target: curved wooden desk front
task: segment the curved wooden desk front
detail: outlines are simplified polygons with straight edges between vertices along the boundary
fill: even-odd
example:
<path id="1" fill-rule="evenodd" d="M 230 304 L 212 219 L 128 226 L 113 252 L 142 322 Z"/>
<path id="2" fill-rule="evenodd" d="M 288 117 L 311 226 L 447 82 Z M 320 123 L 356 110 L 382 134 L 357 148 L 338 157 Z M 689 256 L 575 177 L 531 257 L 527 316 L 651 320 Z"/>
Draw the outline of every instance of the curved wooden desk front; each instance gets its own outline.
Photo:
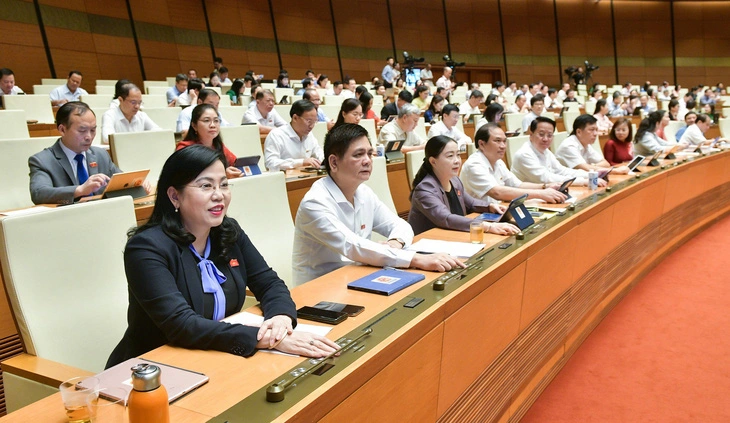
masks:
<path id="1" fill-rule="evenodd" d="M 577 207 L 576 211 L 521 241 L 506 239 L 514 244 L 500 260 L 448 294 L 382 342 L 366 349 L 353 365 L 347 367 L 280 414 L 276 421 L 310 422 L 403 421 L 433 422 L 518 421 L 589 333 L 638 280 L 681 243 L 730 211 L 730 153 L 725 152 L 697 159 L 647 177 L 627 187 L 607 193 L 586 194 L 599 202 Z M 210 382 L 172 405 L 175 410 L 186 421 L 207 421 L 253 394 L 258 407 L 270 407 L 259 391 L 303 361 L 299 358 L 259 353 L 247 359 L 220 352 L 187 350 L 166 346 L 148 353 L 144 357 L 208 374 Z M 322 300 L 365 305 L 365 312 L 334 327 L 329 337 L 336 340 L 388 308 L 395 308 L 415 291 L 429 284 L 438 275 L 424 271 L 427 280 L 387 298 L 345 289 L 346 283 L 373 271 L 371 267 L 349 266 L 292 290 L 297 305 L 310 305 Z M 7 416 L 2 421 L 18 421 L 50 411 L 48 405 L 55 398 L 57 406 L 45 421 L 64 421 L 59 399 L 55 395 Z M 435 229 L 427 237 L 466 241 L 469 234 Z M 257 422 L 255 407 L 239 418 Z M 487 243 L 502 243 L 505 239 L 491 235 Z M 613 177 L 613 182 L 631 177 Z"/>

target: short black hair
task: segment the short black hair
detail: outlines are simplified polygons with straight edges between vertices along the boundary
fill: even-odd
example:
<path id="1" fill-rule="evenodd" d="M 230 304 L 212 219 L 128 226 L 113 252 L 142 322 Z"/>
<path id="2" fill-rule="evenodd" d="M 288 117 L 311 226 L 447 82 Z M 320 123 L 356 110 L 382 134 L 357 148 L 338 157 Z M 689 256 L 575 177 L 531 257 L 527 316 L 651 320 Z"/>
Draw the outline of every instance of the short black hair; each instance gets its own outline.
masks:
<path id="1" fill-rule="evenodd" d="M 544 104 L 544 95 L 540 94 L 535 94 L 530 100 L 530 105 L 533 106 L 537 102 L 543 102 Z"/>
<path id="2" fill-rule="evenodd" d="M 88 111 L 90 111 L 95 115 L 93 111 L 86 103 L 78 101 L 74 101 L 72 102 L 68 102 L 62 105 L 58 110 L 56 114 L 56 126 L 64 125 L 68 128 L 70 120 L 70 116 L 73 114 L 79 116 L 84 115 Z"/>
<path id="3" fill-rule="evenodd" d="M 495 88 L 499 88 L 505 85 L 500 81 L 495 81 L 493 87 Z"/>
<path id="4" fill-rule="evenodd" d="M 185 74 L 180 73 L 176 75 L 175 80 L 176 83 L 185 80 L 183 81 L 188 81 L 188 78 L 186 74 Z"/>
<path id="5" fill-rule="evenodd" d="M 577 117 L 576 117 L 573 123 L 573 129 L 570 135 L 575 135 L 578 129 L 584 130 L 586 126 L 597 123 L 597 119 L 593 116 L 589 114 L 583 114 Z"/>
<path id="6" fill-rule="evenodd" d="M 122 97 L 122 99 L 126 99 L 129 95 L 131 91 L 135 90 L 142 91 L 135 84 L 131 83 L 127 83 L 122 85 L 119 92 L 119 97 Z"/>
<path id="7" fill-rule="evenodd" d="M 71 70 L 68 75 L 68 78 L 71 78 L 72 75 L 76 74 L 82 77 L 83 77 L 83 73 L 82 75 L 81 71 L 75 70 Z"/>
<path id="8" fill-rule="evenodd" d="M 300 116 L 304 113 L 316 109 L 315 105 L 311 101 L 302 99 L 303 100 L 298 100 L 293 103 L 290 109 L 290 117 L 293 117 L 295 115 Z"/>
<path id="9" fill-rule="evenodd" d="M 229 71 L 227 67 L 223 66 L 221 66 L 218 70 L 219 74 L 226 73 L 230 72 Z"/>
<path id="10" fill-rule="evenodd" d="M 313 81 L 312 79 L 307 77 L 302 80 L 303 89 L 305 89 L 312 85 Z"/>
<path id="11" fill-rule="evenodd" d="M 316 89 L 310 87 L 305 89 L 302 95 L 302 99 L 305 100 L 311 101 L 311 93 L 313 92 L 317 92 Z"/>
<path id="12" fill-rule="evenodd" d="M 263 99 L 266 94 L 270 95 L 273 97 L 275 97 L 272 91 L 268 89 L 264 89 L 255 94 L 257 95 L 255 97 L 256 100 Z"/>
<path id="13" fill-rule="evenodd" d="M 443 106 L 441 113 L 442 116 L 447 115 L 455 111 L 457 112 L 459 111 L 458 107 L 453 104 L 447 104 Z"/>
<path id="14" fill-rule="evenodd" d="M 490 140 L 492 130 L 500 128 L 499 124 L 493 122 L 489 122 L 481 127 L 475 134 L 475 146 L 479 149 L 479 141 L 486 143 Z"/>
<path id="15" fill-rule="evenodd" d="M 336 81 L 333 84 L 334 88 L 335 87 L 339 85 L 342 85 L 343 84 L 342 81 L 338 81 L 340 80 Z"/>
<path id="16" fill-rule="evenodd" d="M 202 104 L 209 96 L 214 96 L 212 95 L 219 97 L 219 95 L 215 90 L 206 88 L 201 90 L 198 96 L 198 97 Z"/>
<path id="17" fill-rule="evenodd" d="M 193 90 L 201 90 L 205 85 L 204 81 L 202 79 L 198 78 L 194 78 L 189 80 L 188 87 L 188 91 Z"/>
<path id="18" fill-rule="evenodd" d="M 0 71 L 0 77 L 14 75 L 14 73 L 11 69 L 7 68 L 1 68 Z"/>
<path id="19" fill-rule="evenodd" d="M 534 132 L 536 130 L 539 123 L 548 123 L 552 125 L 553 129 L 554 130 L 556 126 L 556 122 L 552 119 L 542 116 L 538 116 L 531 122 L 530 127 L 530 132 Z"/>
<path id="20" fill-rule="evenodd" d="M 360 125 L 344 123 L 334 127 L 326 134 L 324 142 L 324 164 L 328 173 L 332 172 L 328 159 L 330 155 L 334 155 L 338 158 L 342 158 L 352 143 L 359 138 L 364 137 L 369 140 L 369 136 L 367 130 Z"/>
<path id="21" fill-rule="evenodd" d="M 470 98 L 483 98 L 484 96 L 484 95 L 480 90 L 476 89 L 475 89 L 471 91 Z"/>
<path id="22" fill-rule="evenodd" d="M 402 90 L 398 95 L 398 99 L 402 100 L 406 102 L 410 103 L 413 101 L 413 97 L 411 93 L 407 90 Z"/>
<path id="23" fill-rule="evenodd" d="M 220 57 L 215 57 L 214 60 L 214 62 L 217 62 L 222 64 L 223 63 L 223 59 Z"/>

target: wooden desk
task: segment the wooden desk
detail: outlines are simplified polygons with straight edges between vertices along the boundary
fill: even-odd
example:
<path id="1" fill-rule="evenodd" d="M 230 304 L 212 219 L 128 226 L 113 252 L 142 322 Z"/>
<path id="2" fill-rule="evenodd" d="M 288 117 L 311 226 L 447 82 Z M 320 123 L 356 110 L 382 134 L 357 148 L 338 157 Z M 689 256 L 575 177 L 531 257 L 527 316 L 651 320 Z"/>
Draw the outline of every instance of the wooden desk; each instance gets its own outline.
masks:
<path id="1" fill-rule="evenodd" d="M 389 314 L 375 329 L 385 331 L 389 320 L 412 313 L 400 306 L 412 294 L 426 299 L 406 322 L 383 337 L 382 342 L 366 343 L 350 365 L 337 367 L 345 358 L 336 359 L 334 368 L 319 378 L 311 376 L 289 392 L 283 403 L 267 403 L 261 390 L 290 370 L 305 363 L 299 358 L 259 353 L 247 359 L 220 352 L 191 350 L 165 346 L 144 355 L 150 359 L 202 372 L 210 376 L 210 382 L 172 405 L 176 413 L 187 411 L 195 418 L 213 418 L 245 399 L 245 411 L 213 421 L 257 421 L 328 422 L 391 421 L 446 422 L 518 420 L 596 326 L 637 282 L 670 252 L 716 220 L 730 213 L 730 153 L 725 152 L 690 160 L 662 171 L 645 168 L 640 177 L 612 175 L 612 192 L 575 189 L 570 192 L 587 200 L 577 203 L 576 209 L 527 231 L 525 240 L 506 239 L 514 245 L 504 250 L 496 249 L 475 277 L 449 283 L 443 292 L 432 291 L 431 283 L 439 274 L 424 271 L 425 280 L 387 298 L 345 289 L 345 283 L 374 271 L 366 266 L 348 266 L 292 290 L 293 298 L 299 307 L 325 300 L 365 305 L 365 312 L 334 327 L 328 337 L 335 339 L 354 332 L 377 317 Z M 59 394 L 10 415 L 0 421 L 48 421 L 61 423 Z M 433 229 L 426 237 L 466 241 L 469 233 Z M 487 245 L 501 244 L 506 238 L 488 234 Z M 317 385 L 310 393 L 307 383 Z"/>
<path id="2" fill-rule="evenodd" d="M 57 136 L 61 136 L 57 129 L 57 127 L 55 124 L 35 123 L 37 124 L 28 124 L 28 130 L 30 137 L 38 137 Z"/>

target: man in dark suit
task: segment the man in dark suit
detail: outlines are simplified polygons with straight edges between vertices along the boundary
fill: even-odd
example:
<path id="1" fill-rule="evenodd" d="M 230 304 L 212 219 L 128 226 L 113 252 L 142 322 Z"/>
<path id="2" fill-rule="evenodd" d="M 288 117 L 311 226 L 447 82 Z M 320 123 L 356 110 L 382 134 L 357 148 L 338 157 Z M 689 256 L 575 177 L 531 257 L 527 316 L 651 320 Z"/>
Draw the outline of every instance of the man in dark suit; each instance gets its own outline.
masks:
<path id="1" fill-rule="evenodd" d="M 399 94 L 397 99 L 395 103 L 390 103 L 384 106 L 381 111 L 381 119 L 387 120 L 389 116 L 398 115 L 399 110 L 401 109 L 404 104 L 412 102 L 413 98 L 412 94 L 406 90 L 402 90 Z"/>
<path id="2" fill-rule="evenodd" d="M 56 143 L 29 158 L 31 199 L 36 204 L 70 204 L 82 197 L 100 193 L 107 184 L 112 174 L 123 172 L 111 160 L 109 154 L 101 148 L 91 146 L 97 129 L 96 117 L 87 104 L 80 102 L 68 102 L 57 111 L 56 120 L 61 137 Z"/>

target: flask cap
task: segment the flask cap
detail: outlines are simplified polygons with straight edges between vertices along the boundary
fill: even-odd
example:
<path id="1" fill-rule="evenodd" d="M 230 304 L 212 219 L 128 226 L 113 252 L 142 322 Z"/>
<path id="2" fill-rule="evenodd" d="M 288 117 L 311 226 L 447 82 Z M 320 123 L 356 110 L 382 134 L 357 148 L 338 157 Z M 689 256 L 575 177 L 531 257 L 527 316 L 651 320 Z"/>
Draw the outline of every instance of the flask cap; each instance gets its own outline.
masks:
<path id="1" fill-rule="evenodd" d="M 154 390 L 160 387 L 161 383 L 160 380 L 161 374 L 161 370 L 158 366 L 146 363 L 141 363 L 132 367 L 132 386 L 135 391 L 145 392 Z"/>

